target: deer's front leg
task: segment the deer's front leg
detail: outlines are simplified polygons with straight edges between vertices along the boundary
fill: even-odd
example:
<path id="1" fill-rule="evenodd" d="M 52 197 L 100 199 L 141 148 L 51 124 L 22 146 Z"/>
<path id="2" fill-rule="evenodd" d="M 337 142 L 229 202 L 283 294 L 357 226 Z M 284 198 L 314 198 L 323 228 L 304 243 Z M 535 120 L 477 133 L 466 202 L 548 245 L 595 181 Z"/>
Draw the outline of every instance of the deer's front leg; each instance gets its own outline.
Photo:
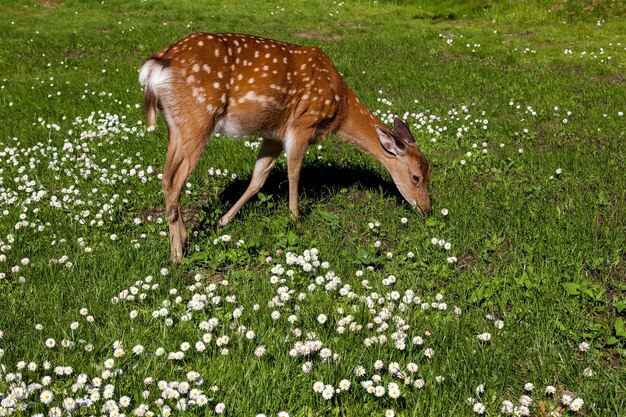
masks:
<path id="1" fill-rule="evenodd" d="M 294 219 L 298 219 L 299 215 L 298 202 L 298 188 L 300 173 L 304 156 L 312 133 L 308 131 L 295 135 L 288 136 L 285 146 L 287 155 L 289 191 L 289 208 Z"/>
<path id="2" fill-rule="evenodd" d="M 250 183 L 247 189 L 237 202 L 233 206 L 219 221 L 219 226 L 223 227 L 235 216 L 246 202 L 262 188 L 274 163 L 282 151 L 282 143 L 276 141 L 265 139 L 261 145 Z"/>

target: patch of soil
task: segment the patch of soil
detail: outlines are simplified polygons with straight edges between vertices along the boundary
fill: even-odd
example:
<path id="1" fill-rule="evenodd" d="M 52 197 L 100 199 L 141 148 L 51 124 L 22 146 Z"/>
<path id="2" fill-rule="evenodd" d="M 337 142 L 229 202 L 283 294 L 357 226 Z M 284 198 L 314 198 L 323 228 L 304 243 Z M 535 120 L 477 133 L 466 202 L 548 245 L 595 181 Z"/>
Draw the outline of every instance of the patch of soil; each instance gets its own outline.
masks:
<path id="1" fill-rule="evenodd" d="M 622 85 L 626 84 L 626 78 L 625 78 L 621 76 L 606 76 L 597 78 L 599 80 L 605 83 Z"/>
<path id="2" fill-rule="evenodd" d="M 506 33 L 503 35 L 508 36 L 517 36 L 526 37 L 531 36 L 539 32 L 535 31 L 523 31 L 521 32 L 514 32 Z"/>
<path id="3" fill-rule="evenodd" d="M 476 258 L 474 254 L 470 252 L 465 254 L 461 255 L 457 258 L 457 264 L 461 271 L 462 272 L 468 269 L 472 265 L 476 262 Z"/>
<path id="4" fill-rule="evenodd" d="M 52 8 L 60 7 L 64 5 L 64 3 L 58 3 L 46 0 L 44 1 L 38 1 L 34 0 L 31 2 L 35 5 L 41 6 L 41 7 L 49 9 Z"/>
<path id="5" fill-rule="evenodd" d="M 602 358 L 599 362 L 615 370 L 621 369 L 624 365 L 624 359 L 620 354 L 615 346 L 610 349 L 610 356 L 607 358 Z"/>
<path id="6" fill-rule="evenodd" d="M 203 212 L 202 207 L 197 207 L 181 206 L 181 213 L 185 226 L 188 227 L 192 226 L 195 230 L 200 225 L 199 214 Z M 139 217 L 143 222 L 148 221 L 149 218 L 158 218 L 160 217 L 167 221 L 167 217 L 165 207 L 160 206 L 155 208 L 145 209 L 136 213 L 134 217 Z"/>
<path id="7" fill-rule="evenodd" d="M 86 52 L 81 50 L 70 49 L 63 52 L 63 56 L 66 58 L 80 58 L 86 56 L 87 54 Z"/>
<path id="8" fill-rule="evenodd" d="M 201 274 L 206 279 L 202 282 L 209 284 L 213 283 L 217 284 L 221 283 L 225 278 L 227 271 L 220 271 L 212 272 L 206 269 L 200 268 L 195 269 L 186 271 L 182 273 L 183 277 L 189 280 L 195 282 L 195 278 L 194 278 L 196 274 Z"/>
<path id="9" fill-rule="evenodd" d="M 328 41 L 336 41 L 344 39 L 344 36 L 336 34 L 329 34 L 315 33 L 306 31 L 294 32 L 294 36 L 301 38 L 321 40 Z"/>
<path id="10" fill-rule="evenodd" d="M 424 13 L 420 13 L 415 15 L 410 18 L 416 20 L 430 20 L 434 22 L 443 21 L 451 21 L 459 19 L 457 15 L 453 13 L 441 13 L 432 15 Z"/>
<path id="11" fill-rule="evenodd" d="M 552 66 L 550 69 L 554 71 L 565 72 L 569 72 L 578 74 L 582 74 L 586 72 L 586 69 L 582 67 L 576 66 Z"/>
<path id="12" fill-rule="evenodd" d="M 624 251 L 621 256 L 620 263 L 615 267 L 611 273 L 611 279 L 616 282 L 626 284 L 626 251 Z"/>

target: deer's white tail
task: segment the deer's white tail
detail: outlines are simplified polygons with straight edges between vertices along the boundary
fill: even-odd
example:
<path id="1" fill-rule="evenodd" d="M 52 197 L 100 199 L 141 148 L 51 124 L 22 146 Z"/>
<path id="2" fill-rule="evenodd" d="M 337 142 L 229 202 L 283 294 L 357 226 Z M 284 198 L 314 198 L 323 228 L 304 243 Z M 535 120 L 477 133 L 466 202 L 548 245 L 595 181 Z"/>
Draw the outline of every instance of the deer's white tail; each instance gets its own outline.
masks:
<path id="1" fill-rule="evenodd" d="M 156 119 L 157 107 L 159 102 L 160 94 L 168 83 L 170 78 L 170 72 L 168 69 L 169 61 L 153 57 L 149 57 L 143 64 L 140 69 L 139 76 L 139 82 L 144 88 L 144 110 L 146 118 L 146 123 L 149 128 L 153 128 L 156 124 Z"/>

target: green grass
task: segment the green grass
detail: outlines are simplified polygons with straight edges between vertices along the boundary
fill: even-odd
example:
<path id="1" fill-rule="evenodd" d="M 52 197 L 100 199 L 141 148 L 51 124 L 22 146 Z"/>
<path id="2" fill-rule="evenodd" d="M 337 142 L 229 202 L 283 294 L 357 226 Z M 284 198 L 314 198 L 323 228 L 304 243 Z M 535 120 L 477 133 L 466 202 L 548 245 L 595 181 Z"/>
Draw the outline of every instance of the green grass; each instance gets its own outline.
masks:
<path id="1" fill-rule="evenodd" d="M 158 381 L 184 381 L 189 370 L 199 372 L 204 382 L 198 386 L 211 400 L 207 406 L 176 410 L 176 399 L 164 400 L 176 415 L 213 415 L 217 403 L 223 402 L 230 416 L 287 413 L 292 416 L 382 415 L 390 408 L 399 416 L 474 415 L 468 396 L 485 405 L 487 415 L 499 415 L 503 399 L 518 402 L 527 382 L 535 384 L 531 414 L 541 416 L 558 406 L 565 390 L 585 401 L 580 415 L 626 416 L 626 184 L 624 143 L 626 122 L 626 9 L 618 1 L 313 1 L 260 1 L 244 7 L 234 1 L 50 2 L 4 1 L 0 6 L 0 268 L 0 400 L 22 381 L 27 385 L 51 375 L 52 404 L 42 405 L 37 387 L 17 415 L 46 414 L 66 397 L 81 398 L 94 390 L 92 378 L 101 375 L 119 340 L 126 354 L 114 358 L 113 375 L 101 385 L 114 385 L 113 401 L 128 395 L 131 405 L 119 412 L 129 415 L 142 403 L 160 415 Z M 215 225 L 246 187 L 256 154 L 243 143 L 257 138 L 217 138 L 210 142 L 181 199 L 191 239 L 183 266 L 171 266 L 160 179 L 167 146 L 163 121 L 153 134 L 144 131 L 137 71 L 144 57 L 189 33 L 197 31 L 245 32 L 324 48 L 358 96 L 382 117 L 404 113 L 433 169 L 431 187 L 435 215 L 422 220 L 402 199 L 383 167 L 335 137 L 308 151 L 300 185 L 300 222 L 289 220 L 285 157 L 280 158 L 261 194 L 249 202 L 224 230 Z M 301 255 L 313 247 L 330 266 L 312 275 L 286 263 L 285 252 Z M 406 386 L 386 370 L 390 362 L 417 363 L 424 388 Z M 316 338 L 340 357 L 324 362 L 316 352 L 308 358 L 288 354 L 296 342 Z M 375 374 L 400 386 L 401 398 L 376 398 L 360 385 Z M 345 377 L 352 385 L 328 401 L 312 389 L 317 380 L 337 387 Z M 202 354 L 194 346 L 208 332 L 198 326 L 213 317 L 220 320 Z M 391 337 L 400 318 L 407 324 L 405 350 L 396 349 Z M 189 317 L 187 307 L 194 293 L 208 295 L 209 304 Z M 295 272 L 282 283 L 270 283 L 276 262 Z M 391 294 L 411 289 L 421 301 L 403 306 Z M 72 412 L 77 415 L 100 414 L 104 398 Z M 340 320 L 350 314 L 360 328 L 337 332 Z M 282 285 L 294 292 L 282 306 L 272 302 Z M 185 341 L 192 345 L 183 359 L 167 360 Z M 421 303 L 439 303 L 435 294 L 442 294 L 447 308 L 422 310 Z M 387 329 L 378 330 L 382 306 L 390 310 Z M 215 342 L 222 335 L 230 336 L 227 356 Z M 135 300 L 120 300 L 120 291 L 137 289 Z M 309 285 L 329 271 L 335 272 L 313 291 Z M 386 343 L 367 346 L 363 341 L 385 334 Z M 72 376 L 54 375 L 58 366 L 72 366 Z M 323 286 L 337 275 L 342 284 L 327 291 Z M 452 243 L 449 251 L 430 241 L 434 238 Z M 80 373 L 89 381 L 71 393 Z M 556 397 L 544 395 L 546 385 L 556 386 Z M 258 345 L 268 350 L 262 358 L 252 354 Z M 353 374 L 356 366 L 367 368 L 364 378 Z M 372 298 L 373 291 L 388 300 L 381 305 Z M 314 363 L 309 374 L 301 369 L 307 359 Z M 488 343 L 476 339 L 486 331 L 492 336 Z M 131 352 L 137 344 L 146 348 L 139 356 Z M 413 336 L 422 336 L 424 345 L 413 345 Z M 590 350 L 579 352 L 580 342 L 589 342 Z M 167 318 L 152 313 L 166 306 Z M 433 358 L 424 357 L 425 348 L 435 349 Z M 386 368 L 374 370 L 375 360 L 382 360 Z M 56 339 L 55 348 L 45 347 L 48 338 Z M 232 318 L 236 308 L 243 308 L 241 318 Z M 226 233 L 230 242 L 213 242 Z M 398 279 L 385 286 L 389 274 Z"/>

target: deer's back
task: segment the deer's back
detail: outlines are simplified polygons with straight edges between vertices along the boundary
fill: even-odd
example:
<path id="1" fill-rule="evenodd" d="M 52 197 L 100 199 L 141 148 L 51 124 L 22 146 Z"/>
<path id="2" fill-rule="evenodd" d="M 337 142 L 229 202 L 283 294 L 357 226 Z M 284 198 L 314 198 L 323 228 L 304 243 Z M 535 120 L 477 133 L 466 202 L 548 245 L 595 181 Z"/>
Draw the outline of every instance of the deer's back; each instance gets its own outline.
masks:
<path id="1" fill-rule="evenodd" d="M 194 117 L 205 112 L 207 118 L 214 118 L 217 132 L 235 135 L 251 134 L 281 140 L 293 130 L 313 128 L 312 140 L 336 131 L 345 112 L 347 91 L 344 81 L 326 54 L 317 47 L 304 47 L 249 35 L 196 33 L 179 40 L 148 58 L 158 60 L 168 70 L 168 82 L 161 93 L 162 107 L 179 123 L 184 123 L 191 113 Z"/>

